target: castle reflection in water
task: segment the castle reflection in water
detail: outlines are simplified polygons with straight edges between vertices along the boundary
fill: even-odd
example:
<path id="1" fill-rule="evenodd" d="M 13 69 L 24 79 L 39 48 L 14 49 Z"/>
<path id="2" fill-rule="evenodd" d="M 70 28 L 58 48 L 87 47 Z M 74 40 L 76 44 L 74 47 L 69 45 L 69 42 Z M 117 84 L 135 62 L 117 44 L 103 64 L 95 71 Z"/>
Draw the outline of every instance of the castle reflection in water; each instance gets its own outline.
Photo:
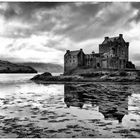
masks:
<path id="1" fill-rule="evenodd" d="M 78 107 L 79 108 L 84 109 L 84 104 L 91 104 L 92 106 L 93 107 L 98 106 L 98 111 L 103 114 L 104 118 L 104 119 L 109 120 L 109 119 L 118 120 L 119 123 L 121 123 L 123 118 L 127 113 L 128 115 L 128 99 L 129 95 L 127 94 L 105 94 L 101 92 L 100 94 L 95 92 L 93 93 L 88 93 L 83 91 L 82 93 L 79 88 L 79 86 L 76 86 L 76 89 L 73 85 L 69 85 L 65 84 L 64 87 L 64 101 L 66 104 L 68 108 L 72 106 L 74 107 Z"/>

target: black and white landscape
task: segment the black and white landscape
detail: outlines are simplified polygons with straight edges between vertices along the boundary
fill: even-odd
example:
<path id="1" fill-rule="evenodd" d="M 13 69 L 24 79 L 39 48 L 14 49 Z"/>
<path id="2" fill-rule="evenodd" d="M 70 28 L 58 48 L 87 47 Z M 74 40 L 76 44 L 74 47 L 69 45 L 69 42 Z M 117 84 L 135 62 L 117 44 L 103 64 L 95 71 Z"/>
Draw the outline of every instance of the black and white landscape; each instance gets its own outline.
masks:
<path id="1" fill-rule="evenodd" d="M 140 42 L 140 2 L 84 2 L 0 2 L 0 43 L 1 41 L 0 51 L 0 138 L 140 138 L 140 50 L 139 46 Z"/>

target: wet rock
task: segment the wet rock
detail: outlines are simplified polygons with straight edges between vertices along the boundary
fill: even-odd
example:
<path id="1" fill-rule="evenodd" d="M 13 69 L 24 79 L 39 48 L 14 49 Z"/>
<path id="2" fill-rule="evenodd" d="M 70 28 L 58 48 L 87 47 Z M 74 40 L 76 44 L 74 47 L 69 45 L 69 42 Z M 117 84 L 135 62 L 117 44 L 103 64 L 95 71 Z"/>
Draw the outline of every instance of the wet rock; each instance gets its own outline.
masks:
<path id="1" fill-rule="evenodd" d="M 133 128 L 129 130 L 134 131 L 140 133 L 140 128 Z"/>
<path id="2" fill-rule="evenodd" d="M 57 133 L 57 130 L 48 130 L 45 132 L 50 133 Z"/>
<path id="3" fill-rule="evenodd" d="M 48 76 L 52 76 L 52 74 L 48 72 L 46 72 L 40 75 L 47 77 Z"/>
<path id="4" fill-rule="evenodd" d="M 62 129 L 58 129 L 58 133 L 61 133 L 67 131 L 69 129 L 63 128 Z"/>
<path id="5" fill-rule="evenodd" d="M 94 134 L 89 134 L 88 136 L 92 137 L 96 136 Z"/>
<path id="6" fill-rule="evenodd" d="M 79 126 L 77 125 L 67 125 L 67 128 L 79 128 Z"/>
<path id="7" fill-rule="evenodd" d="M 48 120 L 48 118 L 40 118 L 40 120 Z"/>
<path id="8" fill-rule="evenodd" d="M 91 123 L 96 123 L 100 121 L 100 119 L 92 119 L 88 121 Z"/>
<path id="9" fill-rule="evenodd" d="M 48 78 L 48 77 L 52 77 L 52 74 L 48 72 L 46 72 L 42 74 L 39 74 L 33 77 L 31 80 L 44 80 Z"/>

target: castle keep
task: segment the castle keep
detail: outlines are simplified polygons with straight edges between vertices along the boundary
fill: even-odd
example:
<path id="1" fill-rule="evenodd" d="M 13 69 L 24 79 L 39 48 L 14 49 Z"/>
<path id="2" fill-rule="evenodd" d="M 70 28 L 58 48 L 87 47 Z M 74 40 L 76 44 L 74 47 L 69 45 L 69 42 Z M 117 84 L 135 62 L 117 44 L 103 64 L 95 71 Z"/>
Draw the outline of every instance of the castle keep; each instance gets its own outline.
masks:
<path id="1" fill-rule="evenodd" d="M 131 69 L 135 69 L 135 65 L 130 62 L 129 59 L 129 42 L 127 42 L 123 39 L 123 35 L 121 34 L 118 35 L 120 36 L 109 38 L 110 37 L 105 37 L 103 42 L 101 43 L 103 44 L 99 44 L 99 53 L 95 53 L 93 52 L 90 54 L 85 54 L 82 49 L 74 51 L 67 50 L 66 54 L 64 56 L 64 73 L 66 74 L 73 70 L 77 68 L 92 68 L 96 70 L 102 70 L 100 69 L 111 70 L 120 70 Z"/>

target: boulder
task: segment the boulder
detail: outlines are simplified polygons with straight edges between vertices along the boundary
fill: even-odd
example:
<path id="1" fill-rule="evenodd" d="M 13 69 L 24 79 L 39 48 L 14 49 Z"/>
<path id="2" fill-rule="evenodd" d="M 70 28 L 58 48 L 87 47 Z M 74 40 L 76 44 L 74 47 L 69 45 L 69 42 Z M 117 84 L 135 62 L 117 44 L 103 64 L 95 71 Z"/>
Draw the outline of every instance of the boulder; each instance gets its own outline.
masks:
<path id="1" fill-rule="evenodd" d="M 49 77 L 52 77 L 52 74 L 48 72 L 46 72 L 42 74 L 39 74 L 35 76 L 32 78 L 30 79 L 33 80 L 44 80 Z"/>
<path id="2" fill-rule="evenodd" d="M 48 72 L 46 72 L 40 75 L 47 77 L 45 76 L 52 76 L 52 74 Z"/>

